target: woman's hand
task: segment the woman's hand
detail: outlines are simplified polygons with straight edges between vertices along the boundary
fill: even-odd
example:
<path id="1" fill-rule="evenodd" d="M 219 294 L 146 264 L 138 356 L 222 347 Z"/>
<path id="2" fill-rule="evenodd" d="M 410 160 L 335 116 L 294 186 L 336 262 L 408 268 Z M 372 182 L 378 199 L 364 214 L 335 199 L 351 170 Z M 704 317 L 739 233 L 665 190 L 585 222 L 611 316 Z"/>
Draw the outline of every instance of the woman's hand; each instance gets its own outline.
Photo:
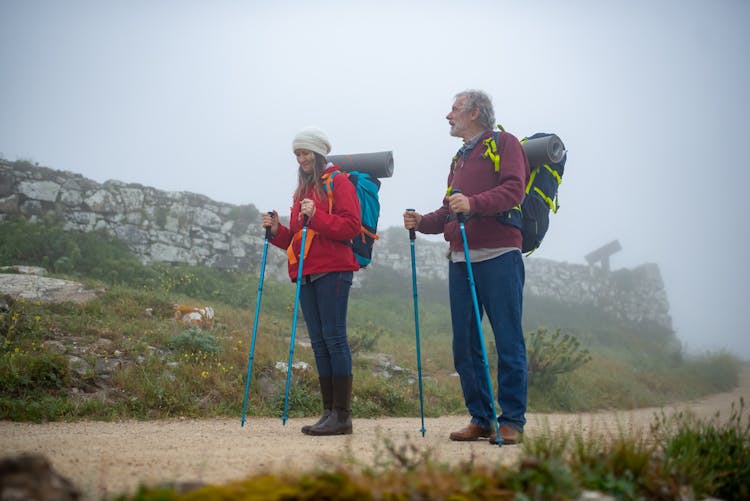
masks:
<path id="1" fill-rule="evenodd" d="M 262 213 L 262 226 L 265 228 L 270 228 L 271 236 L 275 236 L 278 230 L 279 223 L 278 214 L 275 210 L 269 213 Z"/>
<path id="2" fill-rule="evenodd" d="M 309 221 L 314 216 L 316 208 L 314 202 L 310 198 L 306 198 L 300 201 L 300 217 L 306 216 Z"/>

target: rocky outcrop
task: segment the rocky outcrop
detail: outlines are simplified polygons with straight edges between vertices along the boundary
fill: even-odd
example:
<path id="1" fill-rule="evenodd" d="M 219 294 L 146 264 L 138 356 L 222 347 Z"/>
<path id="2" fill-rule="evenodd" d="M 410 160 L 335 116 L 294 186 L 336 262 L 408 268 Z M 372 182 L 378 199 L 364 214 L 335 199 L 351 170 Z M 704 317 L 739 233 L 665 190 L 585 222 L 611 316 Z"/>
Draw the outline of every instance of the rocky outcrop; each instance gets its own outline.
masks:
<path id="1" fill-rule="evenodd" d="M 101 184 L 74 173 L 33 166 L 29 163 L 0 161 L 0 216 L 5 217 L 14 215 L 33 220 L 51 214 L 63 219 L 66 229 L 85 231 L 103 230 L 125 242 L 132 251 L 141 257 L 144 263 L 161 262 L 178 262 L 228 268 L 247 268 L 255 263 L 263 243 L 263 237 L 258 223 L 259 213 L 253 205 L 238 206 L 214 201 L 205 196 L 187 192 L 166 192 L 136 184 L 109 181 Z"/>
<path id="2" fill-rule="evenodd" d="M 43 268 L 15 266 L 0 267 L 0 294 L 24 300 L 37 302 L 67 302 L 84 303 L 96 296 L 97 291 L 89 288 L 77 282 L 42 276 L 47 273 Z"/>
<path id="3" fill-rule="evenodd" d="M 136 184 L 108 181 L 101 184 L 73 173 L 35 166 L 25 162 L 8 162 L 0 159 L 0 220 L 16 215 L 32 221 L 50 215 L 60 218 L 68 229 L 84 231 L 103 230 L 123 241 L 144 263 L 175 262 L 244 270 L 257 267 L 262 254 L 263 240 L 259 212 L 252 204 L 239 206 L 218 202 L 202 195 L 185 192 L 166 192 Z M 576 304 L 590 304 L 630 321 L 650 321 L 672 329 L 666 292 L 657 264 L 646 264 L 634 269 L 609 271 L 601 267 L 564 263 L 530 257 L 526 259 L 526 293 Z M 410 244 L 402 227 L 380 230 L 380 239 L 376 243 L 371 272 L 387 267 L 404 274 L 411 274 Z M 446 244 L 418 239 L 415 247 L 418 277 L 447 280 Z M 267 255 L 266 276 L 287 280 L 286 253 L 272 247 Z M 355 287 L 367 281 L 367 273 L 357 273 Z"/>

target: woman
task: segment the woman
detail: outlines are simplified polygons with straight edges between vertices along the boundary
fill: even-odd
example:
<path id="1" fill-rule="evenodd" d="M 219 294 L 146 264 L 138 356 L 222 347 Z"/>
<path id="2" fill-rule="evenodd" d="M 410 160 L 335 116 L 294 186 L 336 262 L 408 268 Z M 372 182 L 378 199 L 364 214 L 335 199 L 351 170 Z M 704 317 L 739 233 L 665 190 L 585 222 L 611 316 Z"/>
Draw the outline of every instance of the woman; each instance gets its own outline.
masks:
<path id="1" fill-rule="evenodd" d="M 289 274 L 292 281 L 302 280 L 300 291 L 300 302 L 311 341 L 318 372 L 323 405 L 323 414 L 316 424 L 304 426 L 302 432 L 309 435 L 332 435 L 351 434 L 352 359 L 346 332 L 346 322 L 348 298 L 354 272 L 360 268 L 348 242 L 360 232 L 361 224 L 359 201 L 354 187 L 344 175 L 335 175 L 332 179 L 332 199 L 324 188 L 323 176 L 337 169 L 325 159 L 332 147 L 324 132 L 314 128 L 305 128 L 294 137 L 292 148 L 298 163 L 298 184 L 294 192 L 289 227 L 280 224 L 277 212 L 263 215 L 263 227 L 270 227 L 272 244 L 286 250 L 289 257 Z M 307 227 L 302 277 L 297 277 L 302 228 L 306 223 Z"/>

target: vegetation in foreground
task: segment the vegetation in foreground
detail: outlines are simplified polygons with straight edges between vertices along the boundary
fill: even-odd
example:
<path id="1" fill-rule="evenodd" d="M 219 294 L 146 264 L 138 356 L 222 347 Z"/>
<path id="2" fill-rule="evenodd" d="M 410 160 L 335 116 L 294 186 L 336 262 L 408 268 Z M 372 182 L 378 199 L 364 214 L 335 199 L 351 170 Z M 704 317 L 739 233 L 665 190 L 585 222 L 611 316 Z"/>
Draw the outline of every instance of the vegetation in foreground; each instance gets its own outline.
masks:
<path id="1" fill-rule="evenodd" d="M 0 265 L 41 265 L 57 276 L 72 278 L 107 290 L 88 303 L 45 304 L 5 298 L 6 308 L 0 314 L 0 419 L 42 422 L 48 420 L 239 416 L 242 411 L 259 272 L 231 272 L 195 266 L 143 265 L 119 243 L 102 234 L 68 233 L 52 221 L 30 223 L 7 221 L 0 225 Z M 734 388 L 741 362 L 726 352 L 693 357 L 682 356 L 673 334 L 655 326 L 629 324 L 598 312 L 546 302 L 530 297 L 526 309 L 534 318 L 525 318 L 530 374 L 530 411 L 574 411 L 651 406 Z M 353 290 L 350 302 L 349 331 L 354 357 L 355 384 L 353 410 L 357 417 L 418 415 L 420 408 L 412 304 L 402 293 L 411 288 L 409 278 L 370 272 L 374 280 L 365 287 Z M 294 289 L 288 283 L 265 280 L 246 411 L 249 416 L 279 416 L 283 408 Z M 459 386 L 452 364 L 448 308 L 433 292 L 420 295 L 421 352 L 425 415 L 435 416 L 465 412 Z M 295 367 L 289 394 L 289 418 L 318 414 L 320 405 L 315 371 Z M 217 319 L 210 329 L 187 328 L 174 320 L 174 303 L 213 306 Z M 293 361 L 314 365 L 311 349 L 297 345 Z M 304 337 L 303 321 L 298 323 L 297 340 Z M 487 339 L 489 356 L 495 354 L 491 339 Z"/>
<path id="2" fill-rule="evenodd" d="M 119 501 L 194 500 L 390 500 L 430 499 L 463 500 L 560 500 L 579 499 L 584 491 L 603 493 L 624 500 L 654 499 L 672 500 L 716 498 L 730 500 L 750 498 L 750 417 L 744 416 L 744 401 L 740 400 L 726 419 L 716 414 L 711 420 L 700 420 L 690 414 L 682 413 L 667 417 L 663 414 L 656 419 L 651 431 L 652 440 L 630 436 L 608 437 L 584 436 L 579 432 L 561 432 L 555 435 L 537 438 L 524 445 L 524 459 L 515 467 L 474 464 L 472 460 L 457 466 L 447 466 L 432 459 L 431 452 L 410 444 L 397 446 L 385 439 L 383 461 L 372 465 L 342 464 L 332 470 L 282 475 L 260 475 L 224 485 L 209 485 L 178 494 L 179 486 L 143 487 L 133 496 L 120 496 Z"/>

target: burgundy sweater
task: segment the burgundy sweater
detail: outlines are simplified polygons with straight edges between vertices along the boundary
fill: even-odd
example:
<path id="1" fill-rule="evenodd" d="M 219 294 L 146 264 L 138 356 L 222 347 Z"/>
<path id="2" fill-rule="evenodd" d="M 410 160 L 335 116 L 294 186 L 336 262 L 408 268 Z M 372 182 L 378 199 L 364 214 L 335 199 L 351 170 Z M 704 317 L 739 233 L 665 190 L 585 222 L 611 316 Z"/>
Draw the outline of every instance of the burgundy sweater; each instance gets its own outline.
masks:
<path id="1" fill-rule="evenodd" d="M 471 151 L 459 157 L 448 177 L 448 186 L 460 191 L 470 199 L 470 216 L 465 223 L 465 230 L 469 249 L 514 247 L 521 248 L 522 238 L 520 230 L 497 220 L 496 215 L 512 208 L 523 201 L 530 171 L 528 161 L 520 143 L 516 137 L 506 132 L 500 132 L 497 147 L 501 156 L 499 172 L 495 172 L 493 162 L 488 158 L 483 157 L 486 148 L 482 141 L 491 135 L 493 131 L 485 131 Z M 435 234 L 444 233 L 444 237 L 450 244 L 451 251 L 463 251 L 463 245 L 458 221 L 451 214 L 445 197 L 442 206 L 433 212 L 424 215 L 417 230 L 426 234 Z"/>

